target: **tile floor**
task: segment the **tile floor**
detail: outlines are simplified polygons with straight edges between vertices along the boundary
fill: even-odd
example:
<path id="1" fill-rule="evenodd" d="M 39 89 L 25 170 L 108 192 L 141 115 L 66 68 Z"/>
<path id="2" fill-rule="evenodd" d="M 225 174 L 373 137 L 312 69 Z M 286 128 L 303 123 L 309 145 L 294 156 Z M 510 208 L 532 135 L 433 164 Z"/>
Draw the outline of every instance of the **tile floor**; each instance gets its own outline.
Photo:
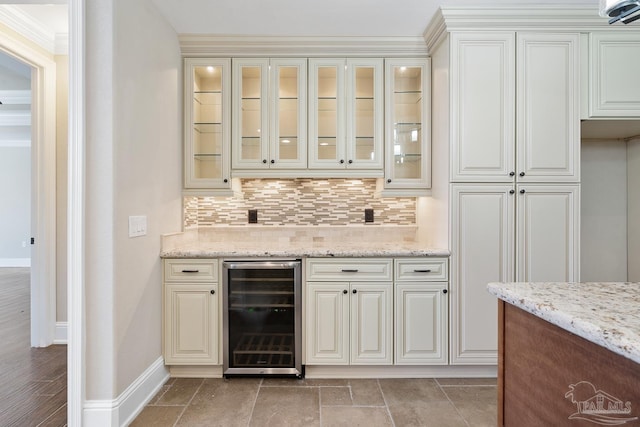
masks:
<path id="1" fill-rule="evenodd" d="M 496 425 L 497 402 L 496 379 L 488 379 L 303 379 L 257 378 L 201 379 L 170 379 L 137 417 L 131 426 L 317 426 L 364 426 L 368 427 L 387 426 L 471 426 L 476 427 Z"/>

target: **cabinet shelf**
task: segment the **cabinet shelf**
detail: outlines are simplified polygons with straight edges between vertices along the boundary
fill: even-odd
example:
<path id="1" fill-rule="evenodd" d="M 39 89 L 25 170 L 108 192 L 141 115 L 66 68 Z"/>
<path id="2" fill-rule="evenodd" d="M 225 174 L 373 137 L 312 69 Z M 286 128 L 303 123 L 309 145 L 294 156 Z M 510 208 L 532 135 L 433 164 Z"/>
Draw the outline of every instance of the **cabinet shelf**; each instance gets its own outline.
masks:
<path id="1" fill-rule="evenodd" d="M 222 105 L 222 91 L 199 91 L 197 92 L 193 92 L 193 97 L 194 101 L 201 105 Z"/>
<path id="2" fill-rule="evenodd" d="M 217 123 L 211 122 L 209 123 L 193 123 L 193 130 L 201 134 L 222 134 L 222 123 Z"/>

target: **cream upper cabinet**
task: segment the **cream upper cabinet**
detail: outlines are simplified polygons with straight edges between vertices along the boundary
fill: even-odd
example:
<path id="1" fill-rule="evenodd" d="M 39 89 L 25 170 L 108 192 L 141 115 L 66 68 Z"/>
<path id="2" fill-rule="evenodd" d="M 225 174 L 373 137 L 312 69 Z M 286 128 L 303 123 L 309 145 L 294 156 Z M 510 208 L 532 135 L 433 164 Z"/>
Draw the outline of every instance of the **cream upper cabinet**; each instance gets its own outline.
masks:
<path id="1" fill-rule="evenodd" d="M 430 109 L 431 105 L 430 84 L 430 58 L 408 59 L 385 59 L 385 118 L 386 128 L 385 145 L 386 153 L 384 186 L 385 190 L 402 189 L 427 189 L 431 187 L 431 182 Z"/>
<path id="2" fill-rule="evenodd" d="M 232 165 L 233 169 L 303 169 L 307 167 L 306 115 L 306 59 L 265 59 L 241 58 L 233 60 L 233 140 Z"/>
<path id="3" fill-rule="evenodd" d="M 515 33 L 452 33 L 451 38 L 451 105 L 452 109 L 451 122 L 451 181 L 456 182 L 490 181 L 497 182 L 512 182 L 515 169 Z"/>
<path id="4" fill-rule="evenodd" d="M 500 32 L 460 33 L 451 34 L 451 103 L 452 109 L 451 182 L 578 182 L 580 141 L 579 128 L 580 108 L 579 35 L 571 33 L 524 33 Z"/>
<path id="5" fill-rule="evenodd" d="M 601 117 L 640 117 L 640 85 L 637 84 L 637 80 L 640 75 L 640 32 L 591 32 L 589 40 L 589 116 L 594 118 Z"/>
<path id="6" fill-rule="evenodd" d="M 383 166 L 382 150 L 383 142 L 383 77 L 383 59 L 349 59 L 315 58 L 309 60 L 309 169 L 343 169 L 382 170 Z"/>
<path id="7" fill-rule="evenodd" d="M 230 189 L 231 184 L 229 175 L 231 126 L 230 120 L 231 66 L 230 58 L 210 59 L 186 58 L 184 62 L 185 100 L 184 108 L 185 156 L 185 189 Z"/>

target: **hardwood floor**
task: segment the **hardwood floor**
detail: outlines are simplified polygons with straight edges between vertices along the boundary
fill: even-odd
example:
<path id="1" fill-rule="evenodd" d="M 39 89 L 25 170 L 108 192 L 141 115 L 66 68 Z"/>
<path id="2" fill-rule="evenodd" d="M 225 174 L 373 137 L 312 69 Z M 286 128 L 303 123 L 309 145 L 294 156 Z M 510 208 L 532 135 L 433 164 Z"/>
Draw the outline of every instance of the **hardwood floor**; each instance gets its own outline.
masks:
<path id="1" fill-rule="evenodd" d="M 30 348 L 30 313 L 29 268 L 0 268 L 0 427 L 23 427 L 34 426 L 59 427 L 66 426 L 67 374 L 66 345 L 55 345 L 45 348 Z"/>

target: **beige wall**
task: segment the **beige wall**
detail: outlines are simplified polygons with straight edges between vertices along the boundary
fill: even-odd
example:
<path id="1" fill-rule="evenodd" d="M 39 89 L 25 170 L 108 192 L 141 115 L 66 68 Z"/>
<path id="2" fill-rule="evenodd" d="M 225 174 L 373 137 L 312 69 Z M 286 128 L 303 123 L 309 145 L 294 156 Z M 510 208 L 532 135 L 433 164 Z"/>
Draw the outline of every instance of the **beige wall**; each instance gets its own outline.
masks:
<path id="1" fill-rule="evenodd" d="M 69 84 L 68 55 L 59 55 L 54 57 L 56 64 L 56 124 L 56 210 L 57 214 L 56 221 L 56 284 L 56 318 L 58 322 L 67 322 L 67 316 L 67 165 L 68 127 L 68 90 Z"/>
<path id="2" fill-rule="evenodd" d="M 627 167 L 628 179 L 627 183 L 628 193 L 628 257 L 629 261 L 628 270 L 628 280 L 636 282 L 640 281 L 640 263 L 637 262 L 640 260 L 640 192 L 638 189 L 640 186 L 640 139 L 636 139 L 628 142 L 627 147 Z"/>
<path id="3" fill-rule="evenodd" d="M 124 0 L 105 0 L 87 3 L 87 48 L 86 77 L 87 81 L 86 200 L 86 289 L 87 377 L 86 390 L 88 399 L 115 399 L 155 361 L 161 356 L 161 288 L 160 235 L 181 229 L 181 64 L 177 36 L 149 0 L 131 2 Z M 129 215 L 147 215 L 148 235 L 135 238 L 128 238 L 128 219 Z"/>

